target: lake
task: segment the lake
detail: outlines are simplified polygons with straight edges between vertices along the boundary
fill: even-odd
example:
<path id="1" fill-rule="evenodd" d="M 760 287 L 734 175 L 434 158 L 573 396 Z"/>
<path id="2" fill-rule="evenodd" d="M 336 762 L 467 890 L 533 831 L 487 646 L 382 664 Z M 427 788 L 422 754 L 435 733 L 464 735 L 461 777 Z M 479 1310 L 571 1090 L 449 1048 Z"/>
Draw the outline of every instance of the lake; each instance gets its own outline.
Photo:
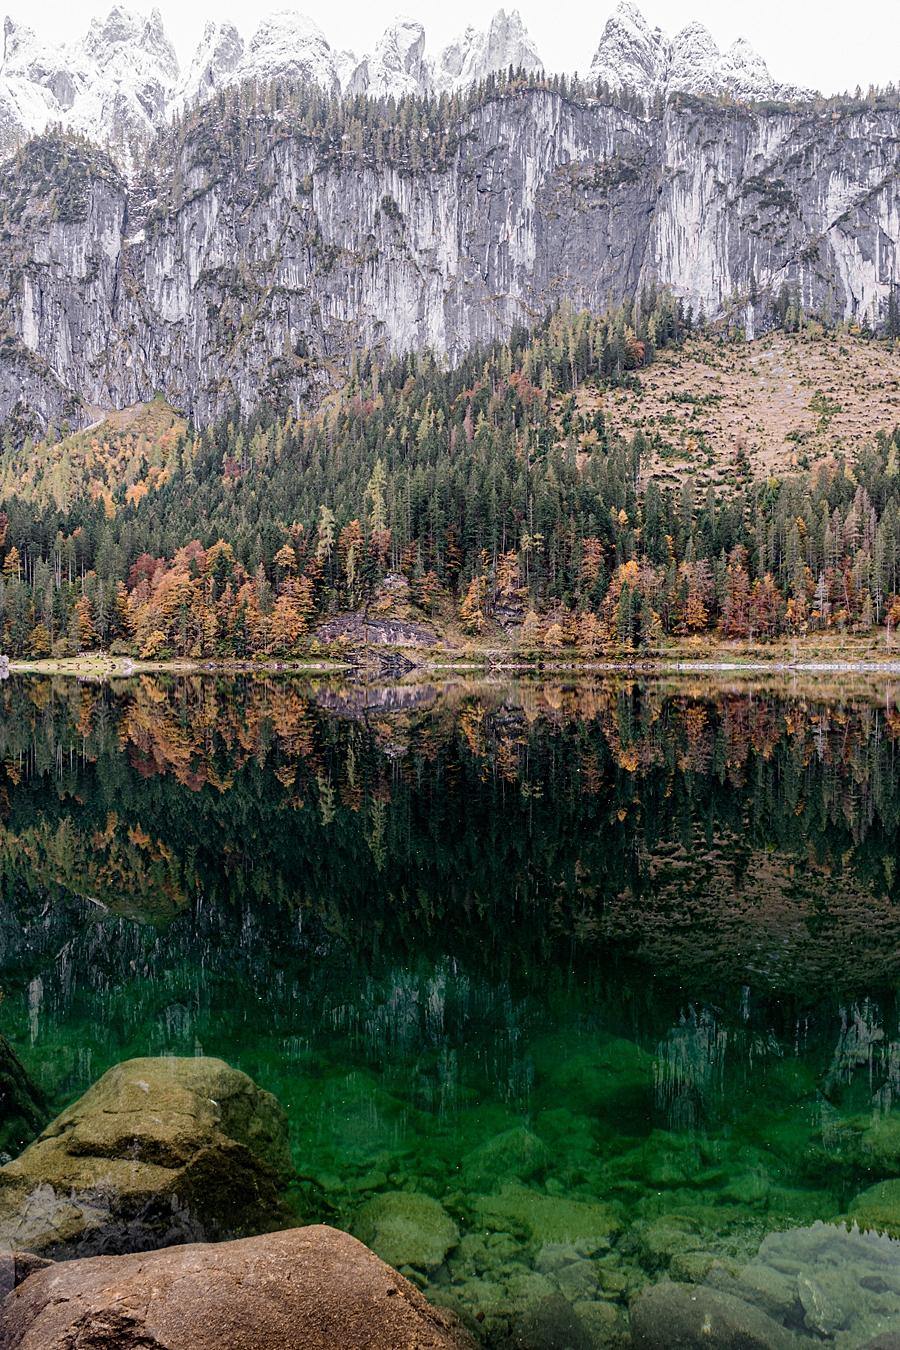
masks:
<path id="1" fill-rule="evenodd" d="M 414 1211 L 372 1243 L 435 1301 L 453 1307 L 488 1345 L 498 1345 L 535 1302 L 565 1299 L 586 1345 L 629 1344 L 629 1307 L 646 1286 L 667 1278 L 743 1298 L 804 1344 L 855 1350 L 900 1325 L 900 1179 L 900 685 L 846 674 L 762 679 L 689 675 L 557 682 L 433 675 L 432 682 L 346 683 L 282 678 L 146 677 L 103 684 L 31 677 L 0 684 L 1 1031 L 58 1110 L 115 1063 L 137 1055 L 218 1055 L 276 1094 L 289 1114 L 297 1178 L 287 1195 L 301 1222 L 327 1222 L 365 1236 L 377 1196 L 428 1197 L 441 1203 L 446 1226 L 422 1237 Z M 4 1162 L 25 1143 L 0 1124 Z"/>

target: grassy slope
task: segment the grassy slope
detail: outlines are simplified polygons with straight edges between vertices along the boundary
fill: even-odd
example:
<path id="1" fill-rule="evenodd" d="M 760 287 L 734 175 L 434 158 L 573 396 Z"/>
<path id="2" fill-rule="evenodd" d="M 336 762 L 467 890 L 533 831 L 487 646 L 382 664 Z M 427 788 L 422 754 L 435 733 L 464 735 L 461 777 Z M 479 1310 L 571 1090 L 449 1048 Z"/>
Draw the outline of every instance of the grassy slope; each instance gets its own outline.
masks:
<path id="1" fill-rule="evenodd" d="M 723 344 L 695 339 L 680 351 L 663 351 L 654 365 L 640 373 L 641 393 L 616 389 L 601 395 L 585 388 L 577 401 L 588 412 L 602 406 L 609 429 L 630 438 L 639 427 L 649 439 L 660 438 L 647 471 L 661 482 L 675 482 L 694 474 L 699 485 L 726 483 L 734 472 L 737 453 L 743 446 L 753 478 L 781 476 L 842 453 L 850 464 L 857 445 L 900 423 L 900 349 L 845 334 L 819 339 L 777 333 L 750 343 Z"/>

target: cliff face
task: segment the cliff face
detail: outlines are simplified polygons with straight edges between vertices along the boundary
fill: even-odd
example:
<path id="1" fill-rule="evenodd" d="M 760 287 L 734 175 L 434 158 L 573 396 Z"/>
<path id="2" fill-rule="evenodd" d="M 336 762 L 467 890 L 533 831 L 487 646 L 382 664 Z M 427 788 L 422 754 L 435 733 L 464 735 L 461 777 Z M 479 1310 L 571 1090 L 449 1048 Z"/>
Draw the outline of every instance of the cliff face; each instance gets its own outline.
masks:
<path id="1" fill-rule="evenodd" d="M 871 112 L 842 117 L 726 110 L 688 100 L 649 122 L 604 105 L 578 106 L 553 93 L 532 91 L 498 99 L 467 116 L 458 146 L 438 171 L 323 154 L 310 136 L 281 132 L 234 148 L 227 171 L 215 166 L 208 128 L 183 134 L 151 209 L 95 151 L 86 152 L 76 191 L 71 162 L 38 140 L 0 178 L 3 338 L 0 348 L 0 418 L 16 426 L 90 422 L 96 407 L 120 407 L 161 389 L 174 404 L 206 420 L 238 400 L 246 409 L 262 397 L 288 396 L 296 405 L 321 397 L 355 348 L 377 344 L 393 350 L 430 347 L 451 355 L 537 317 L 559 300 L 599 310 L 655 279 L 713 318 L 728 318 L 752 333 L 768 323 L 769 303 L 784 283 L 796 291 L 806 310 L 878 320 L 900 268 L 899 113 Z"/>

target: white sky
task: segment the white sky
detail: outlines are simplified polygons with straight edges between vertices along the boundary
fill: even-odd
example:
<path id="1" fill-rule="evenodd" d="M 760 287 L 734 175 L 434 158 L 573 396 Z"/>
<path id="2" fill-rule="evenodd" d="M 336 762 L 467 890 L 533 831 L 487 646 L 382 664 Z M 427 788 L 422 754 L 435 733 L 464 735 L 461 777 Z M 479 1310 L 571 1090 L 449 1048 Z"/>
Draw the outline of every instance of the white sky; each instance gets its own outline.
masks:
<path id="1" fill-rule="evenodd" d="M 649 22 L 672 34 L 694 18 L 706 24 L 721 49 L 741 35 L 761 53 L 775 78 L 816 88 L 827 94 L 870 84 L 900 83 L 900 0 L 867 0 L 861 7 L 836 0 L 704 0 L 637 0 Z M 333 48 L 351 47 L 359 55 L 371 50 L 387 23 L 399 13 L 407 13 L 425 25 L 429 52 L 435 52 L 469 24 L 484 28 L 501 0 L 468 0 L 452 5 L 431 0 L 312 0 L 291 5 L 282 0 L 259 4 L 244 0 L 196 0 L 188 4 L 157 0 L 165 24 L 183 66 L 189 61 L 207 19 L 231 19 L 247 39 L 263 14 L 274 8 L 297 8 L 317 21 Z M 615 0 L 597 6 L 578 0 L 519 0 L 518 7 L 549 70 L 585 71 Z M 68 42 L 80 37 L 95 14 L 105 14 L 112 4 L 86 0 L 8 0 L 10 16 L 48 38 Z M 141 0 L 122 0 L 128 8 L 149 13 L 152 5 Z"/>

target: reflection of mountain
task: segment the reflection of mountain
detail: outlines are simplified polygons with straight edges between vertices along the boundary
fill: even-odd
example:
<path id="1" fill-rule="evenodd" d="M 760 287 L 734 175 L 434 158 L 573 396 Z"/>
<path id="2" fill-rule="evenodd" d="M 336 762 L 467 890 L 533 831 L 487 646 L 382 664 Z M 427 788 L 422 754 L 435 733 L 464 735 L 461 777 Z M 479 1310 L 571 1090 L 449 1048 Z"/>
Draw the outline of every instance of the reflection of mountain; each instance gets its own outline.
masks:
<path id="1" fill-rule="evenodd" d="M 551 948 L 593 961 L 611 950 L 628 951 L 707 986 L 732 981 L 772 989 L 812 989 L 825 977 L 845 988 L 893 980 L 897 968 L 896 841 L 900 801 L 894 755 L 897 715 L 863 694 L 838 701 L 616 681 L 583 685 L 477 682 L 372 687 L 264 679 L 215 681 L 195 676 L 182 680 L 133 679 L 109 688 L 35 679 L 3 685 L 0 863 L 6 876 L 87 896 L 115 910 L 159 920 L 204 900 L 230 904 L 251 894 L 318 917 L 330 932 L 360 944 L 375 919 L 383 948 L 467 953 L 484 961 L 515 926 L 521 979 L 537 978 Z"/>
<path id="2" fill-rule="evenodd" d="M 793 857 L 750 847 L 738 836 L 723 835 L 690 855 L 677 845 L 662 846 L 648 856 L 639 900 L 630 889 L 606 904 L 600 932 L 610 941 L 626 943 L 656 965 L 675 967 L 687 977 L 713 982 L 737 980 L 761 988 L 815 987 L 821 981 L 852 987 L 859 979 L 881 985 L 894 984 L 900 971 L 900 910 L 890 896 L 846 870 Z"/>

